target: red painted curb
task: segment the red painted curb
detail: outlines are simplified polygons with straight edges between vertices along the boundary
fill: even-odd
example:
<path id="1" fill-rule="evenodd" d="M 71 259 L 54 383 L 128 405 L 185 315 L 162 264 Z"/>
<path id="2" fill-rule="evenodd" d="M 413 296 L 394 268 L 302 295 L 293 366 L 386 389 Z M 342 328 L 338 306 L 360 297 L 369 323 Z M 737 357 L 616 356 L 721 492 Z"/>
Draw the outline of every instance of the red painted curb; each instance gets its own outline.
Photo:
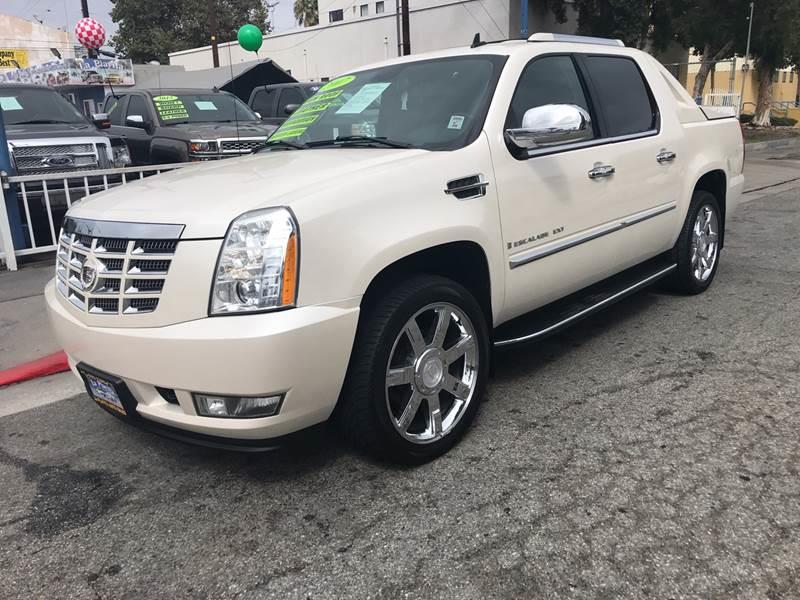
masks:
<path id="1" fill-rule="evenodd" d="M 62 372 L 69 370 L 69 367 L 66 354 L 61 351 L 36 360 L 1 371 L 0 372 L 0 386 L 7 385 L 24 381 L 35 378 Z"/>

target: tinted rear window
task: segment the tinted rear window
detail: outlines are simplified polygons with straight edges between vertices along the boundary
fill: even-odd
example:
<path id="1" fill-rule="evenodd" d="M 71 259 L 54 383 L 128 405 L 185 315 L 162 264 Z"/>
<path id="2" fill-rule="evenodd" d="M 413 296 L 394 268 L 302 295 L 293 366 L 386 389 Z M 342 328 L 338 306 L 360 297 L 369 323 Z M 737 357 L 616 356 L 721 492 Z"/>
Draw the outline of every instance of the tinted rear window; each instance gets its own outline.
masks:
<path id="1" fill-rule="evenodd" d="M 595 104 L 605 117 L 606 135 L 612 137 L 639 133 L 656 128 L 657 113 L 646 84 L 638 67 L 634 61 L 626 57 L 588 56 L 585 62 L 596 91 Z"/>

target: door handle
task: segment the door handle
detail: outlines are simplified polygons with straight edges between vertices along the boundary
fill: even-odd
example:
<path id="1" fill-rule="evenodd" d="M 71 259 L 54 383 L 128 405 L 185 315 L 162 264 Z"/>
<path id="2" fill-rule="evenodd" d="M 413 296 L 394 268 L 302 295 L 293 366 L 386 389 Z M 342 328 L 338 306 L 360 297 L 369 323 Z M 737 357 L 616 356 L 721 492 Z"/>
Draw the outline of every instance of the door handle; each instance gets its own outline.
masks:
<path id="1" fill-rule="evenodd" d="M 666 163 L 673 161 L 676 157 L 676 153 L 671 151 L 663 150 L 657 154 L 656 158 L 657 162 L 661 164 Z"/>
<path id="2" fill-rule="evenodd" d="M 597 165 L 588 172 L 588 177 L 591 179 L 596 179 L 605 177 L 609 177 L 615 173 L 615 167 L 608 165 Z"/>

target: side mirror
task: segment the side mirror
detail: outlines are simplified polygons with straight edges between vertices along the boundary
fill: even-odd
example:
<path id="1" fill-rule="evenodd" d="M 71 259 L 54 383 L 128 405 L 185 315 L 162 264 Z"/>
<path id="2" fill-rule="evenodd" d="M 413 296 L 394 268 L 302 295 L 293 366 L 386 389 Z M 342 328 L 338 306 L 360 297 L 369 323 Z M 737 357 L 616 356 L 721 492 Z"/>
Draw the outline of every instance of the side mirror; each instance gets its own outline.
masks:
<path id="1" fill-rule="evenodd" d="M 287 104 L 285 107 L 284 111 L 286 115 L 290 115 L 296 111 L 299 107 L 301 105 L 297 104 Z"/>
<path id="2" fill-rule="evenodd" d="M 139 128 L 143 129 L 147 129 L 149 127 L 145 121 L 143 116 L 139 115 L 130 115 L 125 119 L 126 126 Z"/>
<path id="3" fill-rule="evenodd" d="M 254 111 L 255 115 L 260 119 L 262 119 L 262 116 L 260 112 Z"/>
<path id="4" fill-rule="evenodd" d="M 584 141 L 592 138 L 591 117 L 586 110 L 576 105 L 568 104 L 548 104 L 527 110 L 524 114 L 521 128 L 506 129 L 507 138 L 520 149 L 529 149 L 554 146 L 566 143 Z"/>
<path id="5" fill-rule="evenodd" d="M 96 113 L 91 115 L 91 120 L 94 125 L 99 129 L 105 129 L 110 128 L 111 124 L 107 113 Z"/>

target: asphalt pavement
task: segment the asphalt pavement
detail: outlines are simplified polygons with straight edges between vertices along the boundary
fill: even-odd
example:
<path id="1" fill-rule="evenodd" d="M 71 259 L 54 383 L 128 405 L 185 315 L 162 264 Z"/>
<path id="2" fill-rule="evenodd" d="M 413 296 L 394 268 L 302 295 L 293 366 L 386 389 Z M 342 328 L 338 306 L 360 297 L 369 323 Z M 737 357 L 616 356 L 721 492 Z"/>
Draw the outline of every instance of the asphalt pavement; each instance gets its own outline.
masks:
<path id="1" fill-rule="evenodd" d="M 707 294 L 687 298 L 652 290 L 630 298 L 561 335 L 524 350 L 501 354 L 478 419 L 461 444 L 441 459 L 416 469 L 402 469 L 364 459 L 324 433 L 308 438 L 304 444 L 265 455 L 238 455 L 186 446 L 134 430 L 97 408 L 85 394 L 0 418 L 0 598 L 216 599 L 221 598 L 740 598 L 787 599 L 800 597 L 800 297 L 797 234 L 800 229 L 800 188 L 777 188 L 744 205 L 729 225 L 719 273 Z"/>

